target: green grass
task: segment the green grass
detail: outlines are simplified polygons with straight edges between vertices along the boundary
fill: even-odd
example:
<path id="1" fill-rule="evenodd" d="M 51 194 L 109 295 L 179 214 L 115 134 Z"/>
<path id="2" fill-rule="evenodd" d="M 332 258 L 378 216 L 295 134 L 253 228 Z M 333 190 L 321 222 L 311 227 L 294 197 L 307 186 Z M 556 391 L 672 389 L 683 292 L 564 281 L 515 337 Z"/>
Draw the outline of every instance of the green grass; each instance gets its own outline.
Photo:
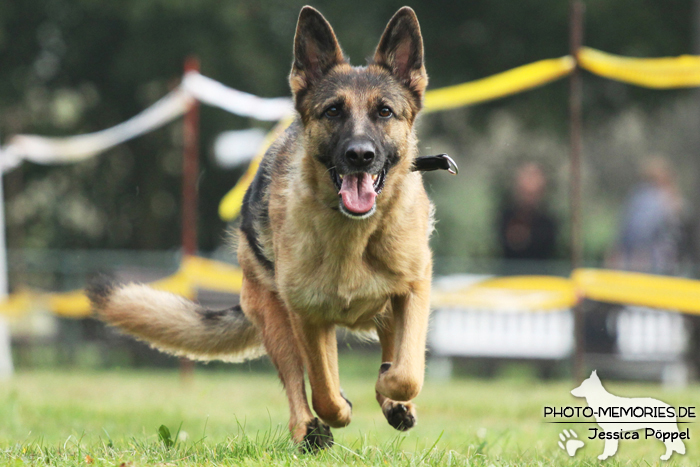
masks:
<path id="1" fill-rule="evenodd" d="M 492 380 L 462 379 L 445 382 L 427 381 L 418 402 L 419 425 L 407 434 L 395 432 L 385 421 L 374 399 L 374 379 L 378 358 L 346 358 L 341 361 L 342 385 L 354 405 L 353 423 L 347 428 L 334 430 L 337 446 L 318 455 L 302 455 L 291 443 L 286 430 L 288 410 L 281 386 L 274 374 L 198 370 L 191 382 L 182 382 L 176 372 L 154 371 L 56 372 L 19 372 L 13 380 L 0 384 L 0 465 L 177 465 L 235 465 L 258 466 L 281 465 L 353 465 L 566 466 L 599 465 L 596 456 L 602 452 L 603 440 L 586 440 L 588 425 L 556 425 L 543 423 L 542 413 L 544 405 L 580 405 L 580 401 L 569 395 L 570 381 L 546 383 L 526 378 L 504 378 Z M 617 455 L 603 464 L 611 466 L 700 465 L 700 450 L 695 425 L 691 425 L 691 441 L 686 441 L 687 455 L 674 455 L 669 463 L 658 461 L 665 447 L 656 440 L 622 441 Z M 693 405 L 698 402 L 698 386 L 680 391 L 665 391 L 658 385 L 610 383 L 607 388 L 618 395 L 655 397 L 674 405 Z M 575 427 L 586 444 L 572 460 L 557 447 L 558 432 L 565 427 Z M 174 446 L 167 447 L 157 433 L 161 424 L 169 428 Z"/>

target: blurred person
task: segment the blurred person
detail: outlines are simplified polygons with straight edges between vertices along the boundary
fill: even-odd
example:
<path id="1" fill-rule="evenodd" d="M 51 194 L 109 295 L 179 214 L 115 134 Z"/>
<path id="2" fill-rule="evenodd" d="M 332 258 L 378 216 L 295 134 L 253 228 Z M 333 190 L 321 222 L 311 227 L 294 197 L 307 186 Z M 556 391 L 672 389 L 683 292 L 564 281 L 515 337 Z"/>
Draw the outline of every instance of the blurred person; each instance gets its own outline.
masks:
<path id="1" fill-rule="evenodd" d="M 607 261 L 608 267 L 632 271 L 657 274 L 678 274 L 682 257 L 688 245 L 685 233 L 688 222 L 687 207 L 678 187 L 675 173 L 667 159 L 662 156 L 652 156 L 645 161 L 641 168 L 641 181 L 633 190 L 625 207 L 617 240 Z"/>
<path id="2" fill-rule="evenodd" d="M 682 275 L 684 263 L 693 259 L 692 236 L 692 219 L 689 208 L 681 193 L 676 180 L 676 174 L 667 159 L 662 156 L 651 156 L 642 167 L 640 184 L 634 189 L 625 209 L 623 221 L 617 241 L 608 262 L 609 267 L 639 272 L 669 275 Z M 700 318 L 696 315 L 686 315 L 686 322 L 689 327 L 689 349 L 687 354 L 688 360 L 696 376 L 700 375 Z"/>
<path id="3" fill-rule="evenodd" d="M 547 179 L 540 165 L 534 162 L 528 162 L 521 165 L 516 172 L 514 179 L 512 195 L 508 201 L 504 204 L 500 212 L 498 222 L 498 238 L 502 251 L 502 257 L 506 260 L 520 260 L 520 265 L 527 269 L 535 266 L 531 261 L 551 260 L 554 256 L 558 229 L 558 221 L 551 213 L 545 201 L 545 197 L 547 189 Z M 513 274 L 512 268 L 520 269 L 514 261 L 505 266 Z"/>
<path id="4" fill-rule="evenodd" d="M 688 220 L 686 204 L 677 185 L 675 172 L 666 158 L 659 155 L 654 155 L 647 158 L 640 166 L 640 182 L 633 188 L 625 205 L 619 230 L 616 241 L 606 260 L 606 267 L 616 269 L 646 273 L 671 275 L 680 273 L 681 260 L 689 246 L 687 232 Z M 592 302 L 587 308 L 585 320 L 586 350 L 590 352 L 603 353 L 614 352 L 616 344 L 616 314 L 625 307 L 618 304 Z"/>

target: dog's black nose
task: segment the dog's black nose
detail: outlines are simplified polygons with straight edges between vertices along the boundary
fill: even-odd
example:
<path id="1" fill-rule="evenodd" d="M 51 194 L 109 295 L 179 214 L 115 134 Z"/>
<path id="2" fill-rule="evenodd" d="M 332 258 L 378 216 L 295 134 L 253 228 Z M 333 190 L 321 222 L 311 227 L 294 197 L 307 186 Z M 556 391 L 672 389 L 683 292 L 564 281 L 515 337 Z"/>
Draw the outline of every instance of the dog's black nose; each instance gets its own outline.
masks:
<path id="1" fill-rule="evenodd" d="M 368 141 L 357 141 L 350 143 L 346 151 L 345 155 L 349 163 L 357 167 L 364 167 L 370 165 L 375 158 L 375 149 L 373 144 Z"/>

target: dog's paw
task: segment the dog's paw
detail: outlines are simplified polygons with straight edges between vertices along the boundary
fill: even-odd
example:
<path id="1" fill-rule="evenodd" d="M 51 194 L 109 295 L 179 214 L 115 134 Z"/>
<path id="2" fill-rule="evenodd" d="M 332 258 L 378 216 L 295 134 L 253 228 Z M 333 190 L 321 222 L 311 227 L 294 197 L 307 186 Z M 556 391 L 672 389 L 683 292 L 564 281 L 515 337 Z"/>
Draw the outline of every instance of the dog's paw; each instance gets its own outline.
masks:
<path id="1" fill-rule="evenodd" d="M 391 426 L 400 431 L 407 431 L 416 425 L 417 421 L 415 406 L 410 402 L 399 402 L 390 400 L 386 400 L 382 407 L 382 411 L 388 422 Z"/>
<path id="2" fill-rule="evenodd" d="M 577 450 L 584 446 L 584 442 L 575 438 L 579 438 L 578 437 L 574 430 L 570 430 L 564 429 L 562 433 L 559 434 L 560 442 L 559 440 L 558 445 L 561 449 L 566 451 L 570 457 L 574 456 Z"/>
<path id="3" fill-rule="evenodd" d="M 332 434 L 329 426 L 321 422 L 318 418 L 315 418 L 307 424 L 306 431 L 301 447 L 302 451 L 308 453 L 312 453 L 331 447 L 334 443 Z"/>

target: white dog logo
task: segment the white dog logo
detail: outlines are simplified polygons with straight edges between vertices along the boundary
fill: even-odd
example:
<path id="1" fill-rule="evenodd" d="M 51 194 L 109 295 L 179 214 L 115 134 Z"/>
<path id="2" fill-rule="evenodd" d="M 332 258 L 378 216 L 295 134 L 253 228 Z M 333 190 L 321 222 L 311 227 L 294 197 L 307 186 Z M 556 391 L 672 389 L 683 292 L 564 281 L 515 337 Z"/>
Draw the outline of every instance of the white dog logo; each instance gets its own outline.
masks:
<path id="1" fill-rule="evenodd" d="M 581 385 L 570 392 L 573 396 L 585 398 L 588 405 L 593 411 L 596 420 L 601 427 L 597 437 L 605 440 L 604 452 L 597 459 L 604 460 L 616 453 L 619 439 L 631 439 L 624 432 L 645 429 L 645 438 L 652 429 L 655 438 L 660 438 L 666 446 L 666 452 L 661 456 L 661 460 L 668 460 L 674 451 L 685 455 L 685 446 L 682 439 L 686 433 L 681 433 L 678 428 L 675 416 L 667 416 L 663 419 L 649 415 L 651 410 L 661 411 L 666 415 L 672 406 L 652 398 L 628 398 L 616 396 L 606 391 L 594 370 L 590 377 L 583 381 Z M 634 438 L 638 440 L 638 434 L 634 433 Z M 657 433 L 664 434 L 660 437 Z"/>

